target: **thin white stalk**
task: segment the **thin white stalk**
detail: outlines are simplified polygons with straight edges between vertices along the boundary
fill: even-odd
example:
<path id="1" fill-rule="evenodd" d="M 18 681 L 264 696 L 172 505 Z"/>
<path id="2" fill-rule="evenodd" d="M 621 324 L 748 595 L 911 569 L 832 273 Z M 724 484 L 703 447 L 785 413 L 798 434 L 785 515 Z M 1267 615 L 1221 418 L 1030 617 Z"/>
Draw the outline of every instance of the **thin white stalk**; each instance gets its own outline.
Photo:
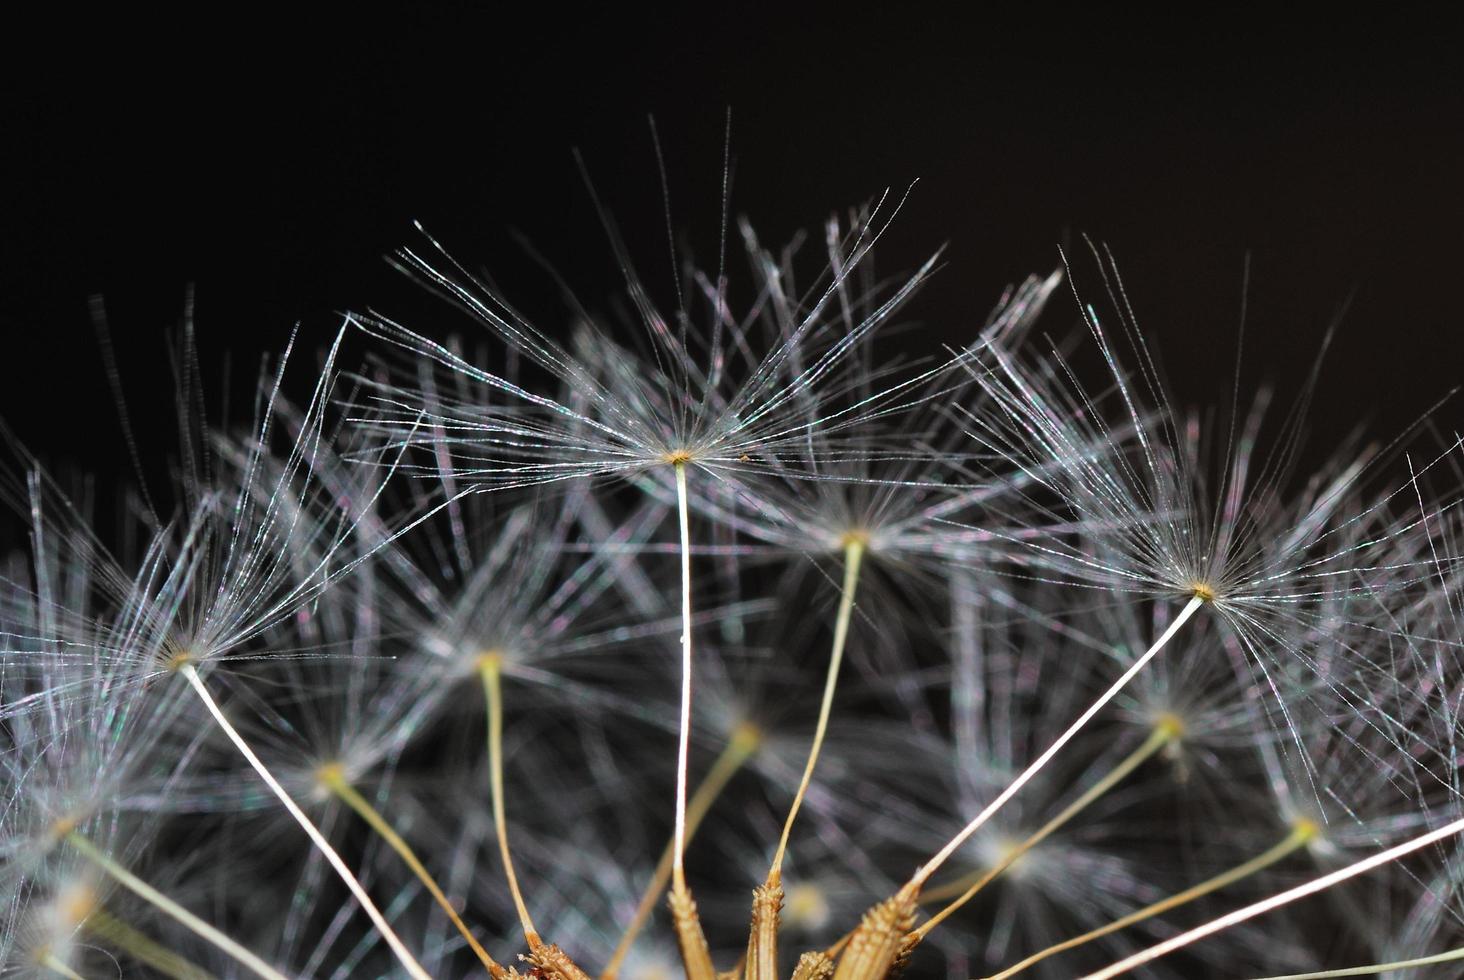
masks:
<path id="1" fill-rule="evenodd" d="M 130 872 L 100 850 L 90 840 L 73 831 L 66 836 L 67 843 L 130 891 L 224 952 L 265 980 L 288 980 L 285 976 L 252 952 Z"/>
<path id="2" fill-rule="evenodd" d="M 692 671 L 692 632 L 690 535 L 686 464 L 678 460 L 674 465 L 677 487 L 681 562 L 682 668 L 677 767 L 677 781 L 674 830 L 673 883 L 678 892 L 685 893 L 684 857 L 686 830 L 686 811 L 691 719 Z"/>
<path id="3" fill-rule="evenodd" d="M 1464 947 L 1430 956 L 1371 965 L 1297 974 L 1281 975 L 1257 979 L 1261 980 L 1324 980 L 1335 978 L 1377 975 L 1381 973 L 1415 968 L 1464 959 Z"/>
<path id="4" fill-rule="evenodd" d="M 1435 830 L 1392 847 L 1347 866 L 1256 902 L 1150 947 L 1106 968 L 1086 976 L 1081 980 L 1107 980 L 1219 932 L 1392 862 L 1433 844 L 1464 832 L 1464 817 Z"/>
<path id="5" fill-rule="evenodd" d="M 331 865 L 363 908 L 374 925 L 413 980 L 432 980 L 392 929 L 354 874 L 316 826 L 287 793 L 226 718 L 191 663 L 184 663 L 178 669 L 201 699 L 217 723 L 309 837 L 313 843 Z"/>
<path id="6" fill-rule="evenodd" d="M 786 819 L 769 874 L 769 880 L 780 874 L 792 828 L 808 789 L 825 737 L 852 615 L 855 594 L 865 546 L 861 539 L 851 539 L 845 549 L 845 570 L 842 593 L 837 615 L 832 648 L 823 696 L 815 732 L 800 784 Z"/>
<path id="7" fill-rule="evenodd" d="M 1110 688 L 1087 708 L 1069 728 L 938 853 L 912 877 L 912 884 L 922 885 L 960 847 L 1056 756 L 1059 751 L 1163 649 L 1178 631 L 1207 600 L 1197 595 L 1189 600 L 1175 619 L 1147 651 L 1128 668 Z"/>

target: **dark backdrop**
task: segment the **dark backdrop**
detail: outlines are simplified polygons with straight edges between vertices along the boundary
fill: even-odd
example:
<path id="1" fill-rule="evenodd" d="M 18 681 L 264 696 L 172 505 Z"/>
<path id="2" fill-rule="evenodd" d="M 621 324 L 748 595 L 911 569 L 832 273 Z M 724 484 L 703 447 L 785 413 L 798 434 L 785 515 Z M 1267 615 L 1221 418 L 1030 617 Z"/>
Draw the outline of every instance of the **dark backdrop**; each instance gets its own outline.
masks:
<path id="1" fill-rule="evenodd" d="M 910 266 L 945 241 L 949 261 L 914 308 L 935 341 L 966 339 L 1007 281 L 1055 266 L 1058 246 L 1086 233 L 1110 243 L 1181 402 L 1218 401 L 1228 386 L 1247 253 L 1251 259 L 1248 377 L 1286 382 L 1308 371 L 1326 329 L 1349 299 L 1311 422 L 1318 454 L 1360 420 L 1395 433 L 1460 376 L 1461 99 L 1449 39 L 1426 21 L 1358 25 L 1072 21 L 1047 10 L 1003 16 L 972 7 L 969 23 L 924 8 L 876 19 L 837 8 L 707 8 L 670 16 L 553 11 L 535 23 L 495 6 L 366 23 L 327 16 L 257 14 L 221 25 L 179 20 L 68 23 L 9 41 L 0 250 L 1 418 L 46 457 L 82 463 L 110 479 L 128 469 L 87 308 L 90 295 L 105 296 L 128 398 L 152 467 L 171 452 L 171 378 L 166 340 L 192 284 L 206 372 L 231 353 L 235 391 L 297 323 L 311 348 L 332 332 L 340 309 L 411 304 L 408 287 L 379 260 L 422 220 L 461 257 L 487 266 L 530 310 L 558 308 L 509 232 L 520 228 L 593 303 L 615 290 L 614 270 L 570 153 L 576 146 L 646 269 L 662 269 L 664 224 L 646 114 L 656 114 L 671 179 L 675 222 L 704 256 L 716 247 L 725 109 L 732 107 L 733 203 L 770 241 L 889 188 L 920 181 L 892 235 L 883 266 Z M 1064 297 L 1055 327 L 1071 326 L 1073 305 Z M 1453 405 L 1436 418 L 1451 431 L 1459 415 Z"/>

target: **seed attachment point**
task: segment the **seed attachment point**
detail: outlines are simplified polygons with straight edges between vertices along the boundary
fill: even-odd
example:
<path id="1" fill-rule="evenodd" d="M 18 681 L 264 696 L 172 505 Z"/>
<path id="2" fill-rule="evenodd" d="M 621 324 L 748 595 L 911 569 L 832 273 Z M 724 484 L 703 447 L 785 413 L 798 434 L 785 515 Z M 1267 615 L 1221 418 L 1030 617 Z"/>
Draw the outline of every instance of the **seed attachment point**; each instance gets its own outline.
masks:
<path id="1" fill-rule="evenodd" d="M 1217 593 L 1214 587 L 1205 581 L 1191 583 L 1189 587 L 1190 594 L 1194 597 L 1206 603 L 1213 603 L 1217 597 Z"/>
<path id="2" fill-rule="evenodd" d="M 68 889 L 60 896 L 59 909 L 68 923 L 79 925 L 91 917 L 98 909 L 100 905 L 98 896 L 94 889 L 86 885 L 77 885 Z"/>
<path id="3" fill-rule="evenodd" d="M 1293 820 L 1293 837 L 1302 842 L 1309 843 L 1319 838 L 1322 833 L 1322 828 L 1319 822 L 1311 818 L 1305 817 L 1299 817 Z"/>
<path id="4" fill-rule="evenodd" d="M 344 765 L 338 761 L 332 761 L 321 765 L 316 771 L 316 780 L 323 787 L 334 790 L 347 784 Z"/>
<path id="5" fill-rule="evenodd" d="M 761 729 L 755 724 L 751 722 L 743 722 L 736 727 L 732 733 L 730 740 L 742 754 L 749 755 L 757 750 L 763 741 L 764 735 Z"/>
<path id="6" fill-rule="evenodd" d="M 1155 719 L 1154 726 L 1155 732 L 1163 735 L 1169 740 L 1177 740 L 1184 735 L 1186 726 L 1184 722 L 1178 715 L 1171 712 L 1164 712 Z"/>
<path id="7" fill-rule="evenodd" d="M 80 822 L 76 817 L 66 816 L 57 819 L 52 824 L 50 829 L 51 839 L 58 842 L 66 838 L 78 828 Z"/>

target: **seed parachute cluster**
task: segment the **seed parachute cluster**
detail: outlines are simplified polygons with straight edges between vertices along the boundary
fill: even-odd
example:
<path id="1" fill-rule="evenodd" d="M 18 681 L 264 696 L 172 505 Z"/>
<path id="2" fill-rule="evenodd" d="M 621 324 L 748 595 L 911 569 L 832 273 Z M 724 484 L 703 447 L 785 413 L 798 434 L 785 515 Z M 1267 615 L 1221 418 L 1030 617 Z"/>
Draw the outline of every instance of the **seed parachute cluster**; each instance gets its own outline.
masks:
<path id="1" fill-rule="evenodd" d="M 189 322 L 177 357 L 180 431 L 170 487 L 139 485 L 113 513 L 83 475 L 49 472 L 10 438 L 0 491 L 27 546 L 0 565 L 0 977 L 529 978 L 552 980 L 881 980 L 896 977 L 1457 977 L 1464 968 L 1464 566 L 1464 447 L 1440 417 L 1391 442 L 1351 441 L 1309 473 L 1300 435 L 1316 372 L 1255 396 L 1205 413 L 1178 407 L 1209 393 L 1168 390 L 1109 257 L 1012 286 L 961 348 L 922 352 L 906 310 L 938 259 L 897 277 L 875 270 L 875 249 L 900 205 L 889 195 L 775 251 L 741 222 L 738 258 L 643 279 L 607 220 L 625 288 L 602 317 L 556 281 L 565 315 L 531 321 L 492 280 L 457 263 L 433 239 L 399 253 L 396 264 L 450 301 L 439 326 L 352 313 L 318 361 L 289 348 L 261 379 L 251 425 L 205 424 Z"/>

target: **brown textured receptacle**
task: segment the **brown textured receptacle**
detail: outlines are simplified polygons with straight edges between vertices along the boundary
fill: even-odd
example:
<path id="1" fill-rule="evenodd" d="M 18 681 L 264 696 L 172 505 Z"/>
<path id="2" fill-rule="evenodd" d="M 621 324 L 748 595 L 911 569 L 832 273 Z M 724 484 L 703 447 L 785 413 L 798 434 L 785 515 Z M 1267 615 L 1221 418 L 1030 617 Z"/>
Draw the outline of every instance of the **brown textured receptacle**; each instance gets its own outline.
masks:
<path id="1" fill-rule="evenodd" d="M 833 976 L 835 980 L 884 980 L 894 965 L 906 937 L 914 925 L 919 886 L 912 883 L 906 885 L 896 894 L 865 913 L 859 926 L 850 937 L 839 958 Z"/>
<path id="2" fill-rule="evenodd" d="M 779 980 L 777 938 L 784 895 L 780 874 L 776 872 L 769 875 L 764 885 L 754 888 L 751 923 L 746 958 L 746 980 Z"/>
<path id="3" fill-rule="evenodd" d="M 923 939 L 923 934 L 918 931 L 912 931 L 901 940 L 897 953 L 887 975 L 892 980 L 898 980 L 904 973 L 915 950 L 920 944 Z"/>
<path id="4" fill-rule="evenodd" d="M 792 976 L 792 980 L 829 980 L 833 977 L 835 968 L 833 959 L 825 951 L 812 951 L 802 954 Z"/>
<path id="5" fill-rule="evenodd" d="M 565 951 L 557 945 L 541 943 L 533 948 L 532 952 L 520 958 L 532 966 L 537 974 L 548 980 L 590 980 L 589 976 L 575 964 Z"/>
<path id="6" fill-rule="evenodd" d="M 687 980 L 717 980 L 717 973 L 712 963 L 709 947 L 700 923 L 695 902 L 688 891 L 680 887 L 674 887 L 668 900 L 686 975 Z"/>

